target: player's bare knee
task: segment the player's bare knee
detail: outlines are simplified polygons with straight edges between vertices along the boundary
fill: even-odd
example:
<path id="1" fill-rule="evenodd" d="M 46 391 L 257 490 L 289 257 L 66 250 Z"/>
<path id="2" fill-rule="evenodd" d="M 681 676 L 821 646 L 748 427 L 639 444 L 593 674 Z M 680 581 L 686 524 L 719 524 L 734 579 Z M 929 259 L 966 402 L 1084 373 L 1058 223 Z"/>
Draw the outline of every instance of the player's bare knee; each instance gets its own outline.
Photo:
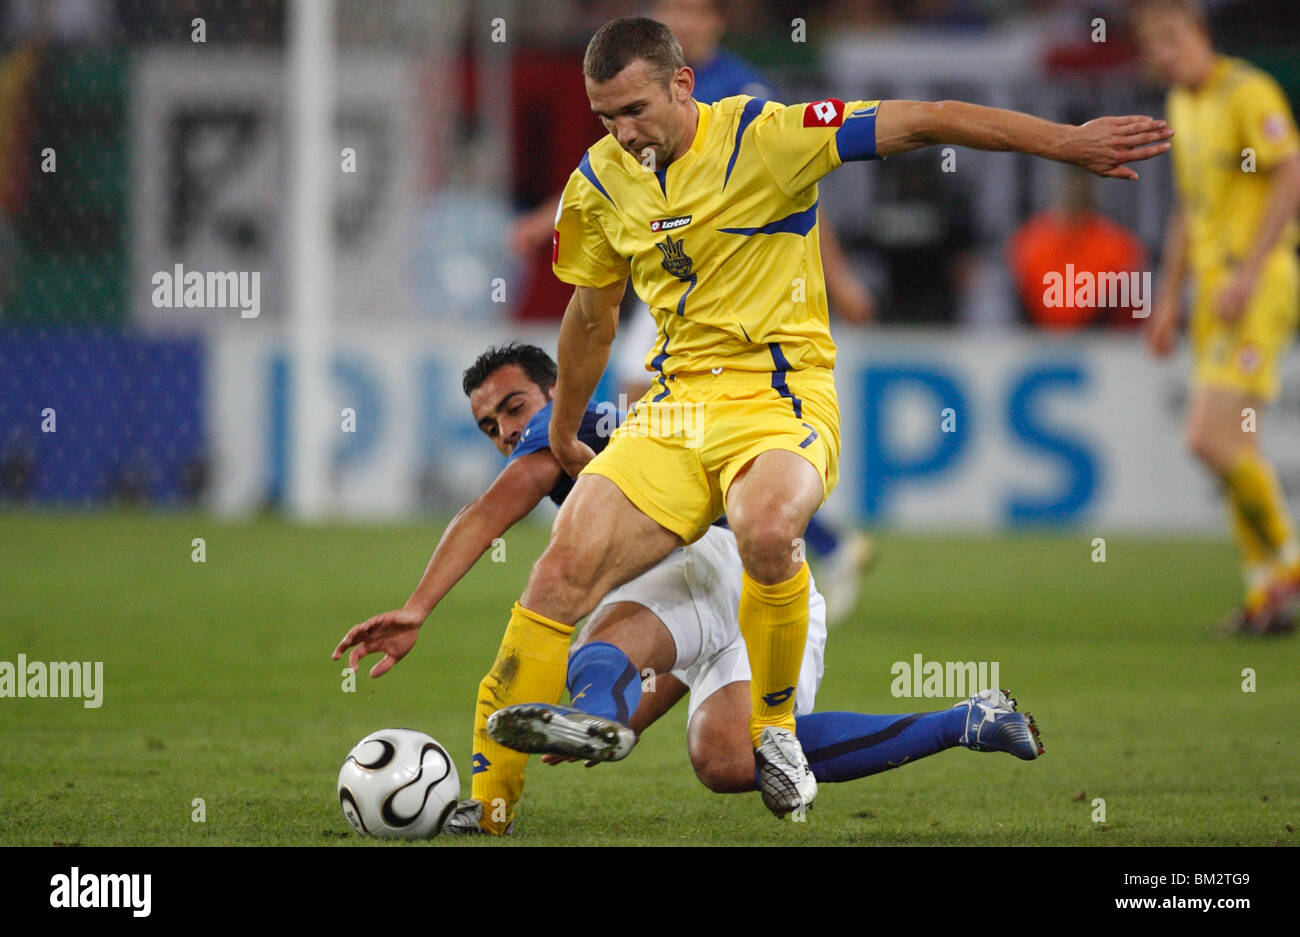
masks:
<path id="1" fill-rule="evenodd" d="M 755 789 L 755 776 L 752 766 L 747 772 L 742 770 L 734 763 L 721 764 L 714 761 L 697 763 L 693 765 L 697 778 L 711 792 L 724 794 L 748 792 Z"/>
<path id="2" fill-rule="evenodd" d="M 803 543 L 801 538 L 804 527 L 801 519 L 790 517 L 783 512 L 778 516 L 758 520 L 742 533 L 737 531 L 737 540 L 743 566 L 751 577 L 768 585 L 784 581 L 794 574 L 804 557 Z"/>
<path id="3" fill-rule="evenodd" d="M 730 751 L 724 746 L 717 746 L 706 743 L 690 745 L 690 756 L 693 768 L 698 780 L 710 791 L 716 793 L 739 793 L 753 790 L 755 786 L 755 768 L 752 753 L 749 749 L 736 752 Z"/>

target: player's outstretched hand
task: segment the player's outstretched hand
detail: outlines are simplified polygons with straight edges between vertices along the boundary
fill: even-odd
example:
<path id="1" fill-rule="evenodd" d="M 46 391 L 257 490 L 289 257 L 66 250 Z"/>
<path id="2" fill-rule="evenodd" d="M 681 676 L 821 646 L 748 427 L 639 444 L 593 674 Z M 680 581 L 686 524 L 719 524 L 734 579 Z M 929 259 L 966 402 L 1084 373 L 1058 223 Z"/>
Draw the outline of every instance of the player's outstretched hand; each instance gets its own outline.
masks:
<path id="1" fill-rule="evenodd" d="M 355 672 L 361 659 L 370 654 L 382 652 L 386 656 L 369 671 L 372 678 L 381 676 L 388 671 L 409 652 L 416 642 L 419 629 L 425 618 L 417 611 L 403 608 L 376 615 L 350 629 L 334 650 L 332 658 L 337 661 L 350 647 L 349 666 Z"/>
<path id="2" fill-rule="evenodd" d="M 1165 121 L 1143 116 L 1105 117 L 1095 119 L 1075 128 L 1071 138 L 1063 145 L 1061 159 L 1104 177 L 1138 180 L 1138 173 L 1124 164 L 1149 159 L 1167 152 L 1172 144 L 1166 142 L 1175 134 Z"/>

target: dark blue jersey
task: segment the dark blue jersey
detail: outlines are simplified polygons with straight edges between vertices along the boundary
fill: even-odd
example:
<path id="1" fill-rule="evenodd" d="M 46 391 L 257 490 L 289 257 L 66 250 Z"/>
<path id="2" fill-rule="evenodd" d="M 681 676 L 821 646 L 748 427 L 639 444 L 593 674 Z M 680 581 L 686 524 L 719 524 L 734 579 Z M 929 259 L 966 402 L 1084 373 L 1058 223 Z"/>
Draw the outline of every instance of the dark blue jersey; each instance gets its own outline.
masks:
<path id="1" fill-rule="evenodd" d="M 606 403 L 600 408 L 589 404 L 584 414 L 578 433 L 578 439 L 598 454 L 604 449 L 617 422 L 613 405 Z M 535 452 L 549 449 L 549 424 L 553 403 L 549 402 L 532 417 L 526 426 L 518 443 L 508 459 L 507 465 L 514 460 Z M 560 479 L 549 493 L 549 497 L 559 506 L 574 486 L 574 479 L 566 473 L 562 473 Z"/>
<path id="2" fill-rule="evenodd" d="M 713 103 L 723 98 L 743 94 L 767 100 L 775 96 L 773 90 L 761 73 L 746 61 L 721 49 L 712 60 L 694 69 L 695 77 L 694 99 L 704 103 Z"/>

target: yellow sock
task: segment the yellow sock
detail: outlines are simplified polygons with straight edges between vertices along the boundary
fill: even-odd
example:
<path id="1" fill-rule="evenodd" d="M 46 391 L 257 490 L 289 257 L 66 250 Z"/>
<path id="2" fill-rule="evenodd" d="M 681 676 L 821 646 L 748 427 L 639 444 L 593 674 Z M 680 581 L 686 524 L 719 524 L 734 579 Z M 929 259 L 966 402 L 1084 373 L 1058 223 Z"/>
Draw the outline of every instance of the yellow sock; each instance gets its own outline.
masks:
<path id="1" fill-rule="evenodd" d="M 516 603 L 494 664 L 479 686 L 474 725 L 474 752 L 472 766 L 471 797 L 483 803 L 482 827 L 490 833 L 502 835 L 513 818 L 515 805 L 521 796 L 528 756 L 495 743 L 486 733 L 487 719 L 497 710 L 509 705 L 534 702 L 558 703 L 564 690 L 569 645 L 573 627 L 547 618 Z"/>
<path id="2" fill-rule="evenodd" d="M 1256 452 L 1248 450 L 1241 454 L 1224 479 L 1228 491 L 1238 537 L 1247 563 L 1271 561 L 1283 546 L 1294 539 L 1294 531 L 1279 484 L 1272 466 Z M 1253 534 L 1253 538 L 1246 535 L 1246 530 Z"/>
<path id="3" fill-rule="evenodd" d="M 781 726 L 793 732 L 795 727 L 794 713 L 795 693 L 803 658 L 809 619 L 809 569 L 805 562 L 791 579 L 775 585 L 762 585 L 743 573 L 739 613 L 740 631 L 746 642 L 751 670 L 751 692 L 752 710 L 750 729 L 753 744 L 757 747 L 763 729 L 768 726 Z"/>
<path id="4" fill-rule="evenodd" d="M 1235 499 L 1229 496 L 1229 514 L 1235 539 L 1244 565 L 1248 568 L 1269 564 L 1271 552 L 1266 544 L 1261 540 L 1252 518 L 1245 516 Z"/>

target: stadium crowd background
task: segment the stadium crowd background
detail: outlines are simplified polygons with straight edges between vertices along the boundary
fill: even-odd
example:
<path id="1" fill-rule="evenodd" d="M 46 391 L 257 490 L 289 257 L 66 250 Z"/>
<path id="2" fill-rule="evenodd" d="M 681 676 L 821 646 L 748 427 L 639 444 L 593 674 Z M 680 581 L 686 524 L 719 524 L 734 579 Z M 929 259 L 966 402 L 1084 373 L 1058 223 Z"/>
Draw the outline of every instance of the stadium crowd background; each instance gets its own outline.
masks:
<path id="1" fill-rule="evenodd" d="M 288 25 L 286 0 L 0 0 L 0 498 L 14 502 L 212 502 L 211 480 L 231 468 L 209 432 L 214 415 L 235 405 L 214 391 L 216 348 L 240 323 L 239 313 L 162 308 L 152 300 L 151 274 L 174 269 L 261 271 L 260 329 L 283 318 L 285 132 L 281 67 Z M 549 244 L 521 250 L 511 234 L 518 219 L 556 193 L 601 128 L 589 112 L 579 75 L 583 46 L 600 22 L 648 8 L 633 0 L 484 3 L 467 0 L 337 0 L 339 135 L 360 140 L 356 172 L 341 174 L 335 220 L 341 259 L 333 317 L 342 329 L 409 323 L 432 336 L 509 334 L 518 329 L 554 330 L 569 293 L 549 272 Z M 998 336 L 1008 329 L 1131 330 L 1137 322 L 1128 309 L 1052 311 L 1033 301 L 1042 270 L 1090 263 L 1154 271 L 1171 196 L 1168 160 L 1146 163 L 1138 186 L 1072 180 L 1060 166 L 1023 157 L 961 151 L 945 165 L 940 153 L 848 167 L 824 181 L 822 204 L 840 235 L 850 267 L 876 299 L 868 337 L 918 325 Z M 1120 2 L 997 0 L 719 0 L 728 24 L 723 46 L 756 66 L 784 101 L 889 97 L 960 98 L 1078 123 L 1102 113 L 1163 113 L 1163 92 L 1143 80 Z M 1264 67 L 1300 103 L 1300 9 L 1291 3 L 1215 0 L 1207 3 L 1217 47 Z M 279 503 L 285 486 L 282 356 L 270 362 L 269 421 L 265 476 L 254 484 L 257 503 Z M 452 505 L 466 489 L 442 463 L 421 469 L 420 505 Z M 44 439 L 31 415 L 58 396 L 60 419 L 94 427 L 73 446 Z M 462 404 L 427 391 L 450 422 Z M 836 323 L 837 342 L 857 326 Z"/>

